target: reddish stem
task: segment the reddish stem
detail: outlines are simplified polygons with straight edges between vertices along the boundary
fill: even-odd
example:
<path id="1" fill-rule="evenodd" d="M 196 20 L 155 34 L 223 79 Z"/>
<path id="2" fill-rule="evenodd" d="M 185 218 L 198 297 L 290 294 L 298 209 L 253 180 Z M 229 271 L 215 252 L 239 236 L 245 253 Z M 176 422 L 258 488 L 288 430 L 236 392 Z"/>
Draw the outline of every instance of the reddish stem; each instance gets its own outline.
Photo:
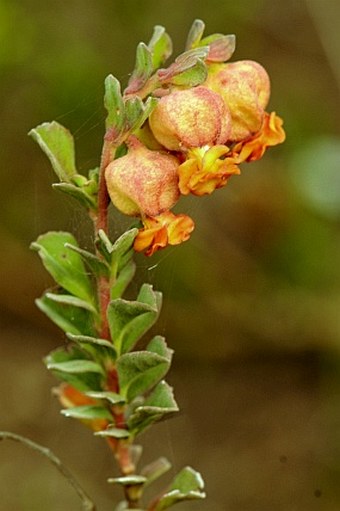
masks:
<path id="1" fill-rule="evenodd" d="M 105 170 L 111 159 L 111 147 L 107 140 L 104 140 L 101 161 L 99 178 L 98 199 L 98 212 L 95 221 L 95 236 L 97 239 L 99 230 L 103 230 L 107 234 L 108 228 L 108 207 L 110 202 L 105 179 Z M 110 285 L 108 279 L 104 276 L 98 278 L 98 294 L 100 309 L 101 324 L 100 329 L 100 336 L 104 339 L 109 339 L 110 335 L 106 313 L 110 298 Z"/>
<path id="2" fill-rule="evenodd" d="M 102 230 L 106 233 L 108 232 L 108 208 L 110 201 L 105 179 L 105 170 L 114 157 L 114 148 L 111 141 L 110 132 L 105 135 L 102 153 L 99 176 L 98 199 L 98 211 L 94 221 L 95 238 L 98 238 L 99 231 Z M 107 316 L 107 310 L 110 300 L 110 281 L 106 276 L 100 276 L 97 281 L 100 312 L 100 337 L 104 339 L 110 340 L 110 334 Z M 109 444 L 115 454 L 121 473 L 125 475 L 133 473 L 135 469 L 134 465 L 131 460 L 129 447 L 125 440 L 113 439 L 108 439 Z M 108 389 L 115 392 L 119 392 L 118 378 L 116 368 L 112 368 L 108 373 L 108 379 L 107 383 Z M 114 406 L 112 411 L 117 428 L 126 428 L 124 413 L 120 410 L 114 410 Z M 125 497 L 130 508 L 136 508 L 136 502 L 130 498 L 129 491 L 125 491 Z M 98 257 L 103 257 L 98 251 L 97 253 Z"/>

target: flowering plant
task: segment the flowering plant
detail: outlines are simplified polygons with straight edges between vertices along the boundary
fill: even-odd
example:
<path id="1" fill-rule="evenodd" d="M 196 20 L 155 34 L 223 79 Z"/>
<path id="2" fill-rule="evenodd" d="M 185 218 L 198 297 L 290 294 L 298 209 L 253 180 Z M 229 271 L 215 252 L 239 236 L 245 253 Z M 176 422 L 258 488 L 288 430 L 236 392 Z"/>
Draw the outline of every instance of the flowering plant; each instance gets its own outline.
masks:
<path id="1" fill-rule="evenodd" d="M 43 123 L 29 133 L 48 157 L 59 180 L 53 187 L 79 201 L 94 222 L 94 251 L 88 251 L 80 247 L 72 234 L 67 232 L 50 232 L 39 236 L 32 246 L 57 284 L 37 300 L 37 306 L 65 333 L 68 344 L 50 353 L 45 360 L 47 367 L 62 382 L 55 392 L 63 408 L 61 414 L 81 421 L 107 442 L 118 464 L 119 475 L 110 479 L 110 483 L 122 485 L 124 497 L 115 510 L 143 509 L 150 511 L 161 511 L 183 500 L 204 498 L 204 485 L 200 474 L 190 467 L 183 468 L 161 494 L 146 502 L 143 497 L 144 489 L 170 468 L 170 463 L 163 457 L 139 469 L 142 447 L 134 442 L 147 428 L 179 411 L 172 389 L 164 379 L 170 367 L 173 353 L 162 336 L 156 335 L 147 342 L 144 337 L 157 320 L 161 307 L 162 295 L 148 284 L 142 285 L 135 300 L 126 300 L 123 296 L 135 273 L 134 252 L 144 252 L 147 257 L 169 245 L 177 245 L 189 239 L 194 227 L 194 220 L 182 213 L 176 214 L 171 211 L 182 195 L 202 196 L 224 186 L 231 176 L 240 174 L 239 164 L 260 159 L 268 147 L 281 143 L 285 137 L 281 120 L 274 112 L 266 113 L 270 92 L 269 76 L 261 65 L 252 61 L 227 62 L 235 50 L 235 36 L 217 34 L 203 37 L 204 23 L 196 19 L 189 33 L 185 51 L 167 67 L 163 66 L 172 53 L 171 39 L 162 26 L 156 26 L 149 44 L 140 43 L 137 48 L 135 67 L 126 88 L 122 91 L 119 81 L 112 75 L 106 77 L 104 103 L 107 113 L 104 141 L 100 166 L 89 171 L 87 176 L 77 173 L 73 138 L 70 132 L 57 122 Z M 114 242 L 110 238 L 108 210 L 110 202 L 122 213 L 138 220 Z M 84 509 L 94 509 L 94 505 L 83 496 Z"/>

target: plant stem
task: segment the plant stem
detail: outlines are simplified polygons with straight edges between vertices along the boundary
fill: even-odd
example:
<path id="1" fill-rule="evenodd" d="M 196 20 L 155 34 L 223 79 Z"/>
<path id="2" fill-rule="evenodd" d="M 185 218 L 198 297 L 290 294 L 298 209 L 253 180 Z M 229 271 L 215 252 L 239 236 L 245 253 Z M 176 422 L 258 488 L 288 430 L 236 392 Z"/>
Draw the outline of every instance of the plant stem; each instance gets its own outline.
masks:
<path id="1" fill-rule="evenodd" d="M 97 215 L 94 220 L 94 226 L 95 238 L 97 238 L 100 230 L 103 230 L 106 234 L 108 231 L 108 207 L 110 202 L 105 179 L 105 170 L 108 165 L 114 158 L 116 149 L 110 139 L 110 133 L 105 134 L 102 152 L 99 178 L 98 201 L 98 210 Z M 110 281 L 106 276 L 100 276 L 97 281 L 100 310 L 100 337 L 104 339 L 110 340 L 110 334 L 107 317 L 107 310 L 110 300 Z M 135 470 L 134 464 L 132 463 L 129 448 L 125 441 L 118 440 L 116 443 L 108 442 L 114 452 L 121 473 L 124 475 L 132 474 Z M 108 382 L 109 389 L 119 393 L 116 369 L 114 368 Z M 116 413 L 112 410 L 117 427 L 125 428 L 124 419 L 123 413 Z M 137 503 L 130 496 L 129 491 L 125 491 L 125 497 L 129 508 L 135 508 Z M 97 256 L 102 257 L 98 251 Z"/>
<path id="2" fill-rule="evenodd" d="M 18 442 L 35 451 L 43 455 L 51 462 L 74 489 L 78 495 L 82 502 L 82 507 L 83 511 L 95 511 L 95 506 L 94 504 L 74 477 L 67 468 L 63 465 L 58 457 L 49 449 L 34 442 L 29 439 L 19 435 L 10 432 L 6 432 L 0 431 L 0 440 L 8 439 L 14 441 Z"/>
<path id="3" fill-rule="evenodd" d="M 105 180 L 105 169 L 112 159 L 113 155 L 112 146 L 108 140 L 104 139 L 99 176 L 98 201 L 98 212 L 94 222 L 95 238 L 98 238 L 99 231 L 102 230 L 106 233 L 108 232 L 108 207 L 110 201 Z M 106 339 L 110 338 L 108 323 L 106 313 L 110 298 L 110 285 L 108 279 L 104 276 L 98 277 L 98 296 L 100 308 L 101 325 L 100 326 L 100 334 L 101 338 Z M 98 252 L 98 257 L 103 257 L 99 254 Z"/>

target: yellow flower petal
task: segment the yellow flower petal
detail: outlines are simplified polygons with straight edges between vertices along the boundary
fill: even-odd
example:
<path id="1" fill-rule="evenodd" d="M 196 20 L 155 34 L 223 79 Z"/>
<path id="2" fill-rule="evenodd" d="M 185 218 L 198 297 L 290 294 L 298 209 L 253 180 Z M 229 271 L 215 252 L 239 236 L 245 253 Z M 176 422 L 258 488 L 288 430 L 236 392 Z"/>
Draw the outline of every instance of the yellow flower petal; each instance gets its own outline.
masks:
<path id="1" fill-rule="evenodd" d="M 210 194 L 216 189 L 223 187 L 231 176 L 240 172 L 233 154 L 227 146 L 218 145 L 202 151 L 202 149 L 189 151 L 188 156 L 190 158 L 178 167 L 179 183 L 180 192 L 184 195 L 191 193 L 197 196 L 201 196 L 206 194 Z M 230 152 L 231 156 L 221 159 Z"/>
<path id="2" fill-rule="evenodd" d="M 265 113 L 264 121 L 261 130 L 247 141 L 238 143 L 233 150 L 238 155 L 237 159 L 238 163 L 246 161 L 248 162 L 260 159 L 266 151 L 267 147 L 274 146 L 285 141 L 285 133 L 282 127 L 283 121 L 275 112 L 269 113 L 271 114 Z"/>
<path id="3" fill-rule="evenodd" d="M 169 211 L 167 211 L 156 217 L 146 217 L 143 221 L 144 226 L 138 233 L 134 243 L 134 249 L 138 252 L 145 251 L 145 256 L 151 256 L 157 251 L 169 245 L 177 245 L 189 239 L 191 233 L 194 228 L 194 223 L 192 219 L 186 215 L 182 214 L 176 215 Z"/>

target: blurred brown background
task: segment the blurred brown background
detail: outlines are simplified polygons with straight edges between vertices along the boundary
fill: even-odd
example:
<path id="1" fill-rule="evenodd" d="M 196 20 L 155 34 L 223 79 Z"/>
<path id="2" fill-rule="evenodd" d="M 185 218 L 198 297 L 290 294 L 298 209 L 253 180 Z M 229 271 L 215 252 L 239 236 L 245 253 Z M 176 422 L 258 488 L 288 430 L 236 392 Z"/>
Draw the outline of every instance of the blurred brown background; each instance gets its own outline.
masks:
<path id="1" fill-rule="evenodd" d="M 78 167 L 84 170 L 96 166 L 99 158 L 105 114 L 102 106 L 103 80 L 111 71 L 125 84 L 133 66 L 136 44 L 148 40 L 155 24 L 164 25 L 174 40 L 175 54 L 181 52 L 193 18 L 204 19 L 207 33 L 236 33 L 238 46 L 233 59 L 255 59 L 266 67 L 272 79 L 271 108 L 284 118 L 288 141 L 282 146 L 271 149 L 259 163 L 243 167 L 242 177 L 234 177 L 224 189 L 207 198 L 182 200 L 180 210 L 191 214 L 197 225 L 190 242 L 151 259 L 138 258 L 139 281 L 147 280 L 165 293 L 165 303 L 157 332 L 165 333 L 176 354 L 170 378 L 183 414 L 143 435 L 144 462 L 165 453 L 177 469 L 188 463 L 202 472 L 207 484 L 208 500 L 181 505 L 183 509 L 208 511 L 338 511 L 340 504 L 340 267 L 339 263 L 340 241 L 340 98 L 340 3 L 336 0 L 258 0 L 220 1 L 164 0 L 68 0 L 2 0 L 0 4 L 0 50 L 1 250 L 0 429 L 16 431 L 52 448 L 82 483 L 102 511 L 112 510 L 120 494 L 104 481 L 117 472 L 106 446 L 78 423 L 62 418 L 50 391 L 55 382 L 42 363 L 43 356 L 63 342 L 63 336 L 35 309 L 34 300 L 51 282 L 28 244 L 48 229 L 70 229 L 86 244 L 88 225 L 78 207 L 50 187 L 53 177 L 47 159 L 26 133 L 41 122 L 55 119 L 70 128 L 76 138 Z M 81 509 L 73 491 L 45 460 L 18 445 L 4 442 L 0 445 L 0 509 L 6 511 L 60 511 Z M 112 231 L 117 234 L 122 230 L 121 219 Z"/>

